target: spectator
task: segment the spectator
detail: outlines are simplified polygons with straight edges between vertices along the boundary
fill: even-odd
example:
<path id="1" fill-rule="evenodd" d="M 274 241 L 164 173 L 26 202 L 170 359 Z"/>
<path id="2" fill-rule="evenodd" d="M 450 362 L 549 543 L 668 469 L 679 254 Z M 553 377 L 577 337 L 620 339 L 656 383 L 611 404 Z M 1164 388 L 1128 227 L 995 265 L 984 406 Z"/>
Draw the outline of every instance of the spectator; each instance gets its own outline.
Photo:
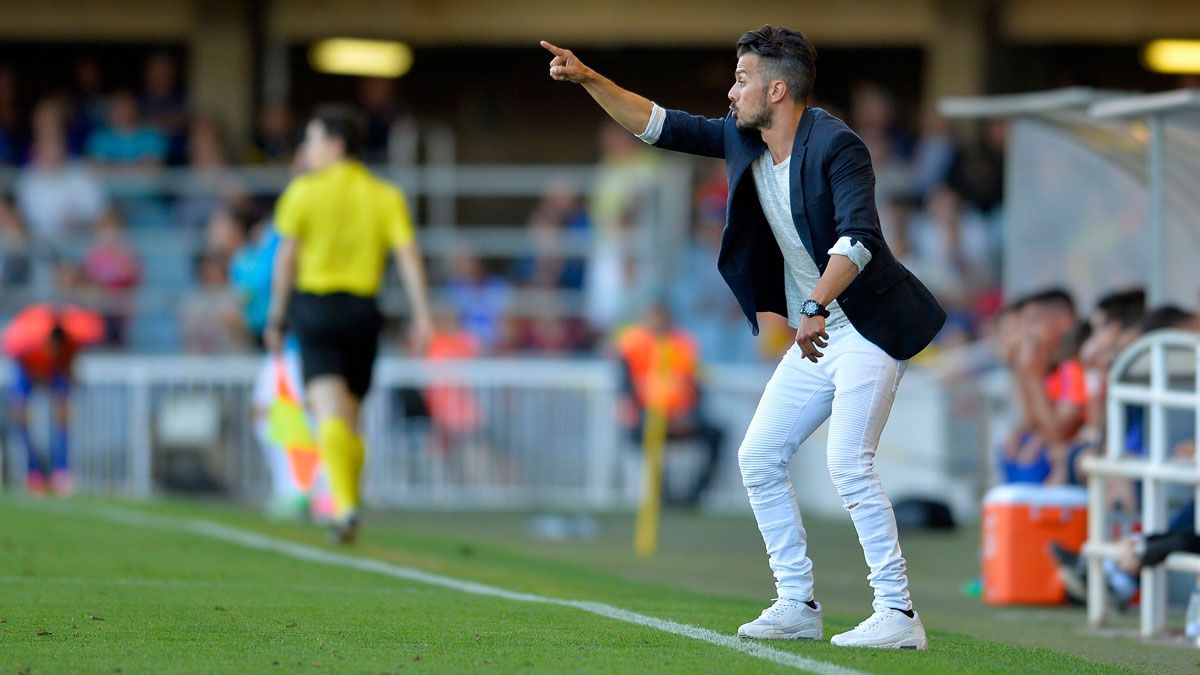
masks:
<path id="1" fill-rule="evenodd" d="M 638 250 L 637 237 L 645 223 L 650 202 L 645 191 L 652 185 L 661 160 L 647 146 L 614 122 L 606 119 L 599 128 L 598 141 L 600 158 L 595 185 L 587 209 L 593 235 L 593 245 L 588 259 L 585 287 L 586 314 L 591 325 L 598 330 L 605 330 L 620 321 L 631 318 L 631 294 L 641 274 L 632 252 Z"/>
<path id="2" fill-rule="evenodd" d="M 463 482 L 481 482 L 499 477 L 497 469 L 504 466 L 495 462 L 491 452 L 485 443 L 485 413 L 474 392 L 449 376 L 438 376 L 425 390 L 425 402 L 432 422 L 434 435 L 432 450 L 436 458 L 451 475 Z M 481 346 L 475 336 L 459 323 L 456 312 L 452 307 L 442 306 L 434 315 L 435 329 L 427 350 L 427 358 L 434 362 L 452 362 L 478 358 L 481 354 Z"/>
<path id="3" fill-rule="evenodd" d="M 252 204 L 245 204 L 233 209 L 233 217 L 243 230 L 242 245 L 235 251 L 229 264 L 230 283 L 242 303 L 244 322 L 255 342 L 261 345 L 268 315 L 274 256 L 279 242 L 279 235 L 274 229 L 266 211 Z"/>
<path id="4" fill-rule="evenodd" d="M 286 104 L 279 102 L 268 102 L 263 105 L 259 112 L 251 146 L 243 153 L 245 161 L 272 164 L 290 164 L 296 149 L 301 142 L 301 133 L 295 126 L 291 109 Z"/>
<path id="5" fill-rule="evenodd" d="M 508 336 L 503 346 L 505 352 L 535 354 L 545 356 L 570 356 L 580 353 L 590 346 L 591 336 L 585 323 L 578 317 L 570 316 L 562 303 L 554 302 L 534 307 L 530 315 L 510 322 L 512 335 Z"/>
<path id="6" fill-rule="evenodd" d="M 17 79 L 15 71 L 8 64 L 0 64 L 0 165 L 21 163 L 24 157 L 25 137 L 17 91 Z"/>
<path id="7" fill-rule="evenodd" d="M 1144 295 L 1139 289 L 1111 294 L 1102 300 L 1091 318 L 1098 344 L 1088 344 L 1083 353 L 1095 366 L 1107 369 L 1116 355 L 1140 336 L 1159 330 L 1200 331 L 1200 317 L 1174 306 L 1162 306 L 1137 318 L 1136 311 L 1144 304 Z M 1165 532 L 1127 537 L 1121 541 L 1122 553 L 1115 559 L 1104 560 L 1105 583 L 1121 608 L 1128 607 L 1139 585 L 1139 574 L 1142 568 L 1158 565 L 1171 553 L 1177 551 L 1200 552 L 1200 547 L 1195 532 L 1195 498 L 1190 498 L 1172 513 Z M 1193 464 L 1195 460 L 1196 429 L 1193 411 L 1168 409 L 1165 441 L 1171 457 Z M 1086 561 L 1076 553 L 1055 545 L 1052 552 L 1071 599 L 1084 603 L 1086 594 Z M 1145 407 L 1128 405 L 1125 410 L 1125 427 L 1124 449 L 1129 455 L 1146 455 L 1147 439 Z M 1112 506 L 1137 512 L 1138 507 L 1136 485 L 1132 481 L 1110 480 L 1109 497 Z M 1081 461 L 1085 455 L 1099 455 L 1102 451 L 1104 424 L 1098 424 L 1094 443 L 1072 460 L 1072 471 L 1078 476 L 1083 477 Z"/>
<path id="8" fill-rule="evenodd" d="M 1088 422 L 1080 433 L 1080 439 L 1092 445 L 1101 448 L 1106 428 L 1106 388 L 1108 371 L 1117 354 L 1134 339 L 1134 331 L 1145 313 L 1145 292 L 1141 289 L 1129 289 L 1108 294 L 1100 299 L 1089 318 L 1091 334 L 1080 349 L 1080 360 L 1085 369 L 1089 394 Z"/>
<path id="9" fill-rule="evenodd" d="M 463 328 L 475 337 L 484 352 L 489 352 L 495 348 L 501 336 L 503 318 L 512 301 L 512 290 L 507 282 L 499 276 L 487 274 L 482 262 L 466 248 L 460 248 L 450 259 L 450 268 L 445 290 L 446 297 L 455 310 Z"/>
<path id="10" fill-rule="evenodd" d="M 680 278 L 687 282 L 673 285 L 671 290 L 672 306 L 677 309 L 677 320 L 698 342 L 701 357 L 707 362 L 727 362 L 746 358 L 755 353 L 754 337 L 745 327 L 741 311 L 717 269 L 717 262 L 725 221 L 726 184 L 723 165 L 715 162 L 713 177 L 702 185 L 696 194 L 694 207 L 696 222 L 693 234 L 681 259 Z"/>
<path id="11" fill-rule="evenodd" d="M 32 282 L 33 272 L 33 264 L 32 247 L 26 226 L 7 198 L 0 198 L 0 290 L 10 293 L 14 290 L 26 287 Z"/>
<path id="12" fill-rule="evenodd" d="M 902 189 L 900 184 L 905 167 L 911 153 L 911 140 L 895 124 L 895 103 L 892 94 L 876 83 L 860 83 L 852 89 L 850 105 L 851 126 L 868 148 L 881 190 L 886 193 Z"/>
<path id="13" fill-rule="evenodd" d="M 1080 350 L 1080 359 L 1086 370 L 1089 393 L 1089 411 L 1087 423 L 1080 431 L 1063 468 L 1064 483 L 1084 484 L 1082 462 L 1085 457 L 1103 455 L 1106 440 L 1107 420 L 1107 374 L 1116 356 L 1143 333 L 1164 328 L 1191 328 L 1192 317 L 1178 308 L 1166 307 L 1144 315 L 1144 293 L 1140 288 L 1109 294 L 1100 300 L 1090 319 L 1092 334 Z M 1136 455 L 1144 454 L 1145 408 L 1129 404 L 1124 410 L 1125 425 L 1123 441 L 1125 452 Z M 1109 494 L 1110 501 L 1123 504 L 1127 508 L 1136 508 L 1135 489 L 1130 481 L 1112 481 Z M 1175 445 L 1192 437 L 1194 424 L 1189 413 L 1182 424 L 1170 423 L 1171 437 L 1168 443 Z M 1176 417 L 1173 410 L 1168 417 Z"/>
<path id="14" fill-rule="evenodd" d="M 203 254 L 197 257 L 196 265 L 199 287 L 191 291 L 181 300 L 179 317 L 183 335 L 184 351 L 193 354 L 219 354 L 245 352 L 250 350 L 251 342 L 243 320 L 243 310 L 235 291 L 228 285 L 224 261 L 211 254 Z"/>
<path id="15" fill-rule="evenodd" d="M 87 142 L 91 134 L 103 126 L 106 118 L 106 102 L 102 94 L 102 77 L 100 69 L 95 59 L 89 56 L 83 56 L 76 61 L 73 69 L 74 87 L 72 94 L 72 117 L 70 121 L 68 143 L 72 157 L 85 154 Z"/>
<path id="16" fill-rule="evenodd" d="M 94 289 L 89 288 L 83 277 L 80 266 L 68 258 L 55 256 L 51 261 L 51 269 L 54 297 L 60 301 L 84 304 L 95 305 L 95 295 Z"/>
<path id="17" fill-rule="evenodd" d="M 236 253 L 245 245 L 248 229 L 241 220 L 242 214 L 249 214 L 252 207 L 245 202 L 229 201 L 212 212 L 207 221 L 205 228 L 205 241 L 204 252 L 225 263 L 231 261 Z"/>
<path id="18" fill-rule="evenodd" d="M 548 185 L 539 203 L 530 215 L 527 229 L 532 243 L 532 250 L 529 256 L 517 260 L 513 267 L 513 276 L 518 283 L 538 288 L 551 289 L 579 289 L 583 286 L 584 267 L 582 258 L 567 256 L 562 250 L 571 240 L 580 241 L 585 237 L 589 227 L 587 216 L 580 203 L 575 186 L 566 180 L 552 180 Z"/>
<path id="19" fill-rule="evenodd" d="M 912 185 L 915 195 L 919 198 L 923 198 L 932 190 L 946 181 L 953 163 L 959 152 L 956 140 L 953 135 L 949 121 L 932 108 L 923 116 L 921 128 L 912 159 Z"/>
<path id="20" fill-rule="evenodd" d="M 364 160 L 368 162 L 389 162 L 393 134 L 397 129 L 398 124 L 412 124 L 405 115 L 397 94 L 397 80 L 388 78 L 365 78 L 359 82 L 359 102 L 366 115 L 366 132 L 364 140 Z"/>
<path id="21" fill-rule="evenodd" d="M 671 312 L 665 303 L 659 302 L 651 306 L 644 323 L 626 328 L 616 338 L 616 348 L 626 375 L 627 400 L 623 407 L 622 418 L 632 437 L 640 447 L 647 416 L 652 410 L 665 414 L 668 439 L 701 439 L 706 453 L 705 463 L 694 485 L 680 499 L 668 494 L 668 500 L 689 507 L 695 507 L 711 483 L 719 463 L 723 434 L 720 429 L 708 422 L 701 405 L 701 391 L 699 383 L 699 353 L 693 338 L 675 325 Z"/>
<path id="22" fill-rule="evenodd" d="M 623 223 L 628 220 L 638 221 L 638 211 L 644 207 L 643 191 L 652 181 L 660 163 L 659 158 L 635 137 L 611 120 L 606 120 L 601 125 L 598 136 L 600 156 L 596 182 L 587 210 L 589 219 L 600 239 L 610 239 L 620 231 Z"/>
<path id="23" fill-rule="evenodd" d="M 952 315 L 951 320 L 970 326 L 975 321 L 974 310 L 981 294 L 997 286 L 999 282 L 999 258 L 998 243 L 984 220 L 975 211 L 968 211 L 957 193 L 942 184 L 932 189 L 925 199 L 925 212 L 907 223 L 907 244 L 912 246 L 912 257 L 916 266 L 913 271 L 925 282 Z"/>
<path id="24" fill-rule="evenodd" d="M 134 96 L 126 89 L 113 94 L 109 101 L 107 126 L 94 132 L 87 142 L 88 157 L 103 164 L 127 166 L 157 167 L 166 159 L 169 149 L 169 140 L 163 133 L 142 123 Z"/>
<path id="25" fill-rule="evenodd" d="M 230 174 L 227 154 L 225 131 L 215 118 L 201 116 L 194 120 L 189 129 L 187 147 L 188 167 L 192 172 L 176 207 L 176 222 L 194 231 L 199 230 L 219 207 L 221 198 L 241 193 L 241 188 Z"/>
<path id="26" fill-rule="evenodd" d="M 1003 202 L 1004 159 L 1008 133 L 1008 120 L 997 118 L 983 121 L 979 140 L 963 149 L 951 166 L 948 184 L 964 197 L 979 212 L 990 216 Z"/>
<path id="27" fill-rule="evenodd" d="M 108 207 L 107 199 L 99 182 L 86 165 L 70 160 L 65 132 L 65 111 L 59 101 L 48 99 L 38 104 L 34 114 L 35 121 L 31 163 L 19 175 L 15 187 L 17 205 L 36 238 L 53 245 L 60 245 L 71 239 L 89 232 L 92 225 L 103 216 Z"/>
<path id="28" fill-rule="evenodd" d="M 106 330 L 105 344 L 115 346 L 125 346 L 125 330 L 132 313 L 133 292 L 141 281 L 141 264 L 138 254 L 126 238 L 124 224 L 120 217 L 111 210 L 97 224 L 94 239 L 83 259 L 82 268 L 83 280 L 100 293 Z"/>
<path id="29" fill-rule="evenodd" d="M 178 77 L 177 66 L 173 58 L 163 52 L 151 56 L 146 63 L 144 77 L 144 89 L 140 104 L 141 114 L 148 124 L 156 129 L 167 138 L 168 147 L 165 159 L 172 164 L 182 163 L 185 156 L 189 118 L 186 99 L 182 92 L 178 90 Z"/>
<path id="30" fill-rule="evenodd" d="M 1172 330 L 1195 331 L 1200 330 L 1197 320 L 1197 316 L 1173 305 L 1167 305 L 1149 311 L 1137 321 L 1134 327 L 1123 332 L 1118 341 L 1116 351 L 1117 355 L 1141 336 L 1160 330 Z M 1125 450 L 1132 455 L 1145 456 L 1148 450 L 1148 435 L 1145 408 L 1138 406 L 1127 407 Z M 1195 418 L 1191 411 L 1179 409 L 1167 409 L 1168 447 L 1178 450 L 1179 444 L 1192 441 L 1195 436 Z"/>
<path id="31" fill-rule="evenodd" d="M 1019 325 L 1006 336 L 1005 360 L 1011 365 L 1021 416 L 1017 427 L 1005 445 L 1004 468 L 1006 482 L 1044 482 L 1049 478 L 1060 449 L 1074 437 L 1086 420 L 1088 398 L 1085 374 L 1077 356 L 1079 345 L 1070 343 L 1067 339 L 1076 328 L 1075 309 L 1070 295 L 1058 288 L 1039 293 L 1017 303 Z"/>
<path id="32" fill-rule="evenodd" d="M 42 496 L 49 486 L 58 495 L 69 494 L 72 488 L 68 457 L 71 370 L 75 358 L 82 349 L 99 340 L 104 328 L 99 317 L 74 307 L 55 307 L 51 305 L 34 305 L 20 312 L 5 329 L 2 337 L 3 351 L 14 363 L 11 411 L 17 436 L 27 459 L 26 487 L 29 493 Z M 50 435 L 50 462 L 48 467 L 34 446 L 29 424 L 29 401 L 35 389 L 47 389 L 52 399 L 52 427 Z"/>

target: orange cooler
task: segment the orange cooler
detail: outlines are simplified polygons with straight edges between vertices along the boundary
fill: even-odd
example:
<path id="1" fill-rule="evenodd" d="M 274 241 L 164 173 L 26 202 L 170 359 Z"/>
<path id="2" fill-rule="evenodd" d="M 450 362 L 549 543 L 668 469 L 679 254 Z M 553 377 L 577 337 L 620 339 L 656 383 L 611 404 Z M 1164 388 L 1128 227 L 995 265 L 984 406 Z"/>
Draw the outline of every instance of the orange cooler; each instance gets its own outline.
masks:
<path id="1" fill-rule="evenodd" d="M 1070 486 L 1047 487 L 1029 484 L 1013 484 L 994 487 L 984 497 L 982 532 L 983 598 L 987 604 L 1060 604 L 1065 601 L 1065 591 L 1049 549 L 1050 542 L 1057 542 L 1069 550 L 1078 550 L 1087 538 L 1087 493 L 1085 488 Z"/>

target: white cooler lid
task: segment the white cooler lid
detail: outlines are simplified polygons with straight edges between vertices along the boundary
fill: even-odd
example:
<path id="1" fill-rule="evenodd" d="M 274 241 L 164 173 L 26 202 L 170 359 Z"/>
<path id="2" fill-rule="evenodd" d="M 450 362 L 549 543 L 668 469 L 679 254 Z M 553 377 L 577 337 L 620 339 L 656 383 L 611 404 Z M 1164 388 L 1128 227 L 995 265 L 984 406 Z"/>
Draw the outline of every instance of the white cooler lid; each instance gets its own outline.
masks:
<path id="1" fill-rule="evenodd" d="M 1087 490 L 1081 486 L 1048 486 L 1026 483 L 1016 483 L 995 486 L 988 490 L 984 498 L 984 505 L 1003 504 L 1021 504 L 1039 507 L 1073 507 L 1086 508 L 1088 503 Z"/>

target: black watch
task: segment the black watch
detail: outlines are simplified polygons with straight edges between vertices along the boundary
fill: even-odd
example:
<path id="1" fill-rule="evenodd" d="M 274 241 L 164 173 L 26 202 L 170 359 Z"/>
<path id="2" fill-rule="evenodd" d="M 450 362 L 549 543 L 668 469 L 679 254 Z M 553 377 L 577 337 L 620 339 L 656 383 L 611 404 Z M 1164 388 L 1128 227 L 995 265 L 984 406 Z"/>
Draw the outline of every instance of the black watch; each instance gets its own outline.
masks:
<path id="1" fill-rule="evenodd" d="M 830 315 L 830 312 L 820 303 L 813 299 L 808 299 L 803 304 L 801 308 L 802 314 L 809 317 L 820 316 L 827 319 Z"/>

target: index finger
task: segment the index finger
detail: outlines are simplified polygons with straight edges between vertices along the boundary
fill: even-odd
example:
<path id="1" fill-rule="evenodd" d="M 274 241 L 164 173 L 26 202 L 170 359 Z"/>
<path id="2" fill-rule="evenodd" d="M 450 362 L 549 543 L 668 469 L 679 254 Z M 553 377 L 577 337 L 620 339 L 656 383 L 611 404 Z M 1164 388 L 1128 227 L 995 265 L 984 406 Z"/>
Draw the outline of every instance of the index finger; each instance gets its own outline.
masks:
<path id="1" fill-rule="evenodd" d="M 558 47 L 546 41 L 543 40 L 539 42 L 541 46 L 557 56 L 562 56 L 566 54 L 566 50 Z"/>

